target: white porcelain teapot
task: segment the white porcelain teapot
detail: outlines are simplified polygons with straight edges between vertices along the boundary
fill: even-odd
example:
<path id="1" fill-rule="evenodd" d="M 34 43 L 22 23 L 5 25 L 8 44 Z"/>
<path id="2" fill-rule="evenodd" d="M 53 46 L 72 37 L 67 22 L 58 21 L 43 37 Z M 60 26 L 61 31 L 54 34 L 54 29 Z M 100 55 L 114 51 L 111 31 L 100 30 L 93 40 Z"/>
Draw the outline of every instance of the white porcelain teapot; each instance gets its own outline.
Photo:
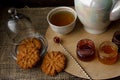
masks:
<path id="1" fill-rule="evenodd" d="M 120 18 L 120 0 L 74 0 L 75 8 L 75 9 L 77 13 L 78 17 L 84 26 L 84 29 L 88 32 L 94 34 L 99 34 L 104 32 L 105 31 L 106 31 L 108 25 L 109 25 L 111 21 L 116 20 Z"/>

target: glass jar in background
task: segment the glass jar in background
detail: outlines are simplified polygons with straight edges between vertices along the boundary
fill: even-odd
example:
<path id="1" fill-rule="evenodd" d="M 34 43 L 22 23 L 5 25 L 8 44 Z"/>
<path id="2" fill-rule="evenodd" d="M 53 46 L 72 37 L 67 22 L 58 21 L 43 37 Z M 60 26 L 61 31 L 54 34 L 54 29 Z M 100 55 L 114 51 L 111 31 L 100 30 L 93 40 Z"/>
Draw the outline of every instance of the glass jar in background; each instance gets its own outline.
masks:
<path id="1" fill-rule="evenodd" d="M 17 57 L 16 57 L 18 53 L 18 46 L 19 46 L 21 41 L 25 39 L 32 38 L 36 38 L 40 40 L 41 47 L 40 50 L 40 56 L 42 56 L 46 53 L 48 45 L 47 40 L 43 35 L 37 32 L 32 24 L 31 20 L 29 18 L 22 14 L 18 13 L 17 13 L 16 9 L 12 8 L 8 10 L 8 13 L 10 13 L 10 17 L 8 21 L 8 34 L 9 38 L 11 41 L 10 45 L 12 45 L 11 51 L 10 54 L 12 55 L 13 59 L 17 60 Z"/>
<path id="2" fill-rule="evenodd" d="M 9 15 L 10 13 L 10 18 L 8 20 L 8 24 L 7 22 L 8 28 L 7 32 L 10 39 L 10 40 L 14 41 L 13 40 L 16 36 L 17 35 L 19 34 L 20 36 L 21 32 L 26 32 L 27 33 L 29 31 L 35 33 L 35 31 L 31 21 L 28 17 L 22 14 L 18 13 L 17 12 L 15 8 L 10 8 L 8 11 Z"/>
<path id="3" fill-rule="evenodd" d="M 118 52 L 120 52 L 120 31 L 116 31 L 113 36 L 112 41 L 113 42 L 118 46 Z"/>
<path id="4" fill-rule="evenodd" d="M 35 38 L 39 39 L 41 43 L 40 56 L 41 57 L 42 57 L 46 54 L 48 46 L 48 43 L 46 38 L 42 35 L 38 33 L 33 33 L 29 30 L 26 30 L 29 32 L 22 31 L 24 32 L 20 32 L 20 34 L 16 35 L 17 36 L 13 39 L 14 45 L 13 45 L 10 53 L 15 61 L 16 60 L 17 60 L 18 47 L 21 41 L 28 38 Z"/>
<path id="5" fill-rule="evenodd" d="M 117 45 L 110 41 L 105 41 L 100 44 L 99 49 L 98 58 L 101 63 L 109 65 L 116 63 L 116 62 L 118 58 L 118 49 Z"/>

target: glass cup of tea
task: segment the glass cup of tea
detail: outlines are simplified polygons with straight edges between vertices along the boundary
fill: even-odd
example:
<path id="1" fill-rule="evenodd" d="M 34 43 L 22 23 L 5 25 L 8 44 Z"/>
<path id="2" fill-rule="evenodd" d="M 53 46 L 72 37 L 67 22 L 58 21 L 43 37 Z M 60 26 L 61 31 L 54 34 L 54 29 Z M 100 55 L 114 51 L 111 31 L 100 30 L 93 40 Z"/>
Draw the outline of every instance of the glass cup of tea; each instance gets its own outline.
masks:
<path id="1" fill-rule="evenodd" d="M 105 41 L 100 44 L 99 49 L 98 58 L 101 63 L 109 65 L 116 63 L 116 62 L 118 58 L 118 49 L 117 45 L 110 41 Z"/>
<path id="2" fill-rule="evenodd" d="M 47 20 L 49 24 L 53 31 L 54 31 L 61 34 L 66 34 L 70 32 L 74 29 L 76 21 L 77 15 L 74 9 L 73 9 L 69 7 L 58 7 L 53 9 L 48 13 L 47 18 Z"/>

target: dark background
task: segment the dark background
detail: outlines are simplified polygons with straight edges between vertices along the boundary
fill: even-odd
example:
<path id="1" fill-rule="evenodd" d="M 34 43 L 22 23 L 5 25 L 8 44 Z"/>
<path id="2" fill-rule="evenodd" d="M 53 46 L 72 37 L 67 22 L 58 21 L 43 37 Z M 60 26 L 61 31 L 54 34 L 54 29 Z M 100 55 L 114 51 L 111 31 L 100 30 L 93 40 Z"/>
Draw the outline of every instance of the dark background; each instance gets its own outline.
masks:
<path id="1" fill-rule="evenodd" d="M 46 7 L 59 6 L 73 6 L 74 4 L 74 0 L 0 0 L 0 7 L 16 7 L 21 8 L 26 6 L 31 7 Z"/>

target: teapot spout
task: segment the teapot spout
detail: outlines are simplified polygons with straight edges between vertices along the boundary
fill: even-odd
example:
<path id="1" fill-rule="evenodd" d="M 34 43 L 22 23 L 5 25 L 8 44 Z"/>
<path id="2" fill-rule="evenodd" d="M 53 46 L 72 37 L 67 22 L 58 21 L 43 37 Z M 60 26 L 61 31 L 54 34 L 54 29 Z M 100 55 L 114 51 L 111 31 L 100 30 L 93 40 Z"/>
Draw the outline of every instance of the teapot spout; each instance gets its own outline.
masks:
<path id="1" fill-rule="evenodd" d="M 120 0 L 118 0 L 115 5 L 110 14 L 110 20 L 112 21 L 120 19 Z"/>

